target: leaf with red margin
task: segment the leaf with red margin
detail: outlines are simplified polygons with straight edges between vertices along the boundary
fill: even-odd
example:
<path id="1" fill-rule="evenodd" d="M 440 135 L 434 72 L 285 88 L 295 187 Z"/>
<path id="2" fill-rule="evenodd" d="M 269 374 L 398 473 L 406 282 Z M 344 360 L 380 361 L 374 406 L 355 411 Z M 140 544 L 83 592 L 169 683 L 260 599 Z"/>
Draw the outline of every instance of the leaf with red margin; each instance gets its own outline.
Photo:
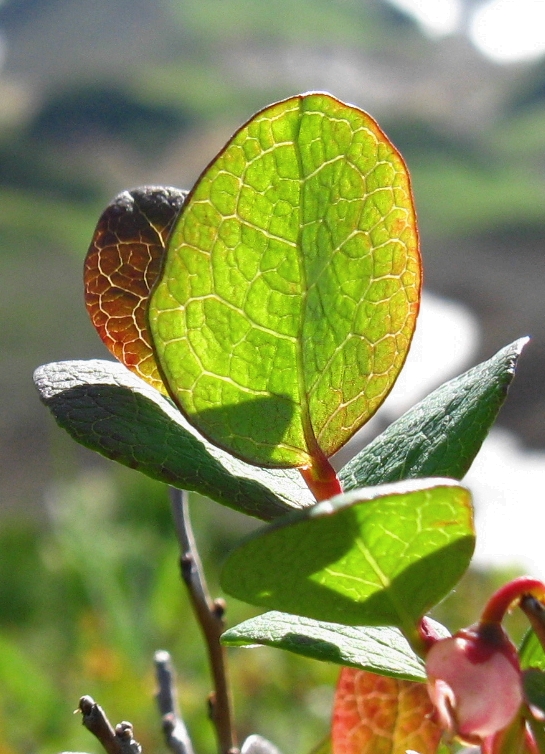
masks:
<path id="1" fill-rule="evenodd" d="M 277 468 L 307 467 L 311 481 L 325 481 L 329 459 L 376 411 L 392 387 L 407 355 L 419 306 L 421 271 L 417 228 L 409 175 L 403 159 L 370 115 L 325 93 L 313 92 L 292 97 L 261 110 L 242 126 L 205 170 L 189 194 L 170 237 L 162 273 L 150 296 L 148 316 L 156 357 L 172 397 L 192 425 L 210 441 L 248 463 Z"/>
<path id="2" fill-rule="evenodd" d="M 437 754 L 441 741 L 441 728 L 432 720 L 433 708 L 425 684 L 395 679 L 352 668 L 344 668 L 341 672 L 335 695 L 332 728 L 333 754 L 404 754 L 408 751 L 414 751 L 420 754 Z"/>
<path id="3" fill-rule="evenodd" d="M 153 387 L 166 394 L 150 343 L 146 314 L 148 297 L 160 271 L 168 236 L 185 198 L 186 192 L 172 187 L 142 187 L 120 193 L 101 215 L 85 260 L 84 272 L 85 301 L 91 319 L 101 338 L 111 353 L 128 368 Z"/>

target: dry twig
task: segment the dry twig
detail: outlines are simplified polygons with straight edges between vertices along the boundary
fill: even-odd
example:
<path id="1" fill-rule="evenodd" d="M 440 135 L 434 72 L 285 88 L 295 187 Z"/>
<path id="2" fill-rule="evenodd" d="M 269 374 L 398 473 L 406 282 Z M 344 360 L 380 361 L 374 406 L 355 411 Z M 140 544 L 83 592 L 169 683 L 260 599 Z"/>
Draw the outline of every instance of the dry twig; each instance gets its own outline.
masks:
<path id="1" fill-rule="evenodd" d="M 108 754 L 141 754 L 142 750 L 140 744 L 134 739 L 132 725 L 128 722 L 120 722 L 114 729 L 102 708 L 89 696 L 83 696 L 80 700 L 78 709 L 82 714 L 82 723 L 99 741 Z"/>
<path id="2" fill-rule="evenodd" d="M 193 747 L 185 725 L 179 711 L 175 683 L 175 677 L 169 653 L 161 650 L 155 653 L 155 663 L 158 688 L 156 697 L 161 717 L 166 744 L 174 754 L 194 754 Z"/>
<path id="3" fill-rule="evenodd" d="M 186 585 L 193 608 L 206 643 L 210 667 L 213 678 L 214 690 L 210 697 L 210 715 L 216 731 L 219 754 L 233 754 L 238 751 L 232 717 L 232 707 L 227 676 L 225 648 L 220 644 L 220 637 L 224 629 L 224 617 L 225 605 L 223 600 L 212 600 L 208 591 L 190 522 L 187 496 L 187 492 L 174 488 L 170 488 L 172 507 L 176 531 L 181 551 L 180 561 L 182 577 Z"/>

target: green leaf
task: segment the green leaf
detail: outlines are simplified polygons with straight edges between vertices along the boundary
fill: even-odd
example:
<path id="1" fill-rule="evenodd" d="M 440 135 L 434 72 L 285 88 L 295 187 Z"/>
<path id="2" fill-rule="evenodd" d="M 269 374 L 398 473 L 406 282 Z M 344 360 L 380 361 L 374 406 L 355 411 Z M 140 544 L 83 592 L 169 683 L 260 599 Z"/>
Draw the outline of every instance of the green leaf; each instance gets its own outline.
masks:
<path id="1" fill-rule="evenodd" d="M 242 126 L 198 180 L 185 202 L 169 240 L 163 272 L 151 296 L 148 314 L 156 357 L 172 397 L 196 428 L 220 447 L 249 462 L 265 466 L 313 466 L 334 453 L 373 415 L 391 388 L 404 361 L 414 329 L 420 294 L 420 263 L 416 225 L 408 174 L 402 158 L 369 115 L 326 94 L 314 93 L 294 97 L 267 107 Z"/>
<path id="2" fill-rule="evenodd" d="M 426 681 L 426 675 L 423 661 L 414 653 L 405 637 L 398 629 L 389 627 L 356 627 L 316 621 L 308 618 L 272 611 L 248 620 L 227 630 L 220 640 L 227 646 L 247 646 L 253 644 L 263 644 L 319 660 L 367 670 L 380 674 L 415 681 Z M 433 623 L 445 637 L 449 632 L 439 624 Z"/>
<path id="3" fill-rule="evenodd" d="M 538 638 L 534 631 L 530 628 L 525 635 L 519 650 L 519 658 L 522 669 L 537 668 L 545 672 L 545 652 Z"/>
<path id="4" fill-rule="evenodd" d="M 230 554 L 223 569 L 221 582 L 226 592 L 250 603 L 319 620 L 349 625 L 389 625 L 412 631 L 416 622 L 452 589 L 468 566 L 474 547 L 474 535 L 470 493 L 452 480 L 409 480 L 408 481 L 344 494 L 306 510 L 290 514 L 254 534 Z"/>
<path id="5" fill-rule="evenodd" d="M 40 367 L 35 374 L 35 382 L 42 400 L 51 411 L 59 425 L 68 431 L 75 440 L 107 457 L 169 484 L 198 492 L 239 511 L 267 520 L 277 517 L 290 509 L 312 504 L 313 498 L 298 472 L 291 470 L 266 470 L 245 464 L 210 444 L 198 435 L 171 403 L 120 364 L 106 361 L 92 360 L 53 363 Z"/>
<path id="6" fill-rule="evenodd" d="M 545 714 L 545 675 L 542 670 L 535 668 L 531 668 L 524 671 L 522 675 L 524 694 L 525 699 L 528 704 L 540 710 L 541 714 Z"/>
<path id="7" fill-rule="evenodd" d="M 338 472 L 345 491 L 361 487 L 405 479 L 432 476 L 444 476 L 460 479 L 465 475 L 488 433 L 507 394 L 508 388 L 514 376 L 518 357 L 529 338 L 521 338 L 498 352 L 495 356 L 456 378 L 444 384 L 395 422 Z"/>

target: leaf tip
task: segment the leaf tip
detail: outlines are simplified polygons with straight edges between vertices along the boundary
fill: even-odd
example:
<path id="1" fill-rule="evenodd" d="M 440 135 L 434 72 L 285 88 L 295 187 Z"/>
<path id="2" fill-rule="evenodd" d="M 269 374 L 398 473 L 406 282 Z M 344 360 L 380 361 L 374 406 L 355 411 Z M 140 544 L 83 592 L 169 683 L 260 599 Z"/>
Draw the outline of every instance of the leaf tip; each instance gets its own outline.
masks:
<path id="1" fill-rule="evenodd" d="M 514 341 L 513 346 L 514 350 L 519 354 L 521 353 L 524 348 L 528 343 L 531 339 L 531 337 L 529 336 L 524 336 Z"/>

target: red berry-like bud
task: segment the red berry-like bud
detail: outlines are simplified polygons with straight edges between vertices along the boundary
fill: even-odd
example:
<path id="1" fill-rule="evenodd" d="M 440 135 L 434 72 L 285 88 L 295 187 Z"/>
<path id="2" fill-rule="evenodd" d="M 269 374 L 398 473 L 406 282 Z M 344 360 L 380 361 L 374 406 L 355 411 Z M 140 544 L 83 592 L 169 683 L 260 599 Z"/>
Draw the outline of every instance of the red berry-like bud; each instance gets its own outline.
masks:
<path id="1" fill-rule="evenodd" d="M 467 743 L 481 744 L 483 740 L 508 726 L 516 716 L 523 700 L 521 673 L 516 650 L 499 623 L 479 623 L 433 645 L 428 653 L 426 661 L 429 695 L 436 709 L 439 724 L 447 731 Z"/>

